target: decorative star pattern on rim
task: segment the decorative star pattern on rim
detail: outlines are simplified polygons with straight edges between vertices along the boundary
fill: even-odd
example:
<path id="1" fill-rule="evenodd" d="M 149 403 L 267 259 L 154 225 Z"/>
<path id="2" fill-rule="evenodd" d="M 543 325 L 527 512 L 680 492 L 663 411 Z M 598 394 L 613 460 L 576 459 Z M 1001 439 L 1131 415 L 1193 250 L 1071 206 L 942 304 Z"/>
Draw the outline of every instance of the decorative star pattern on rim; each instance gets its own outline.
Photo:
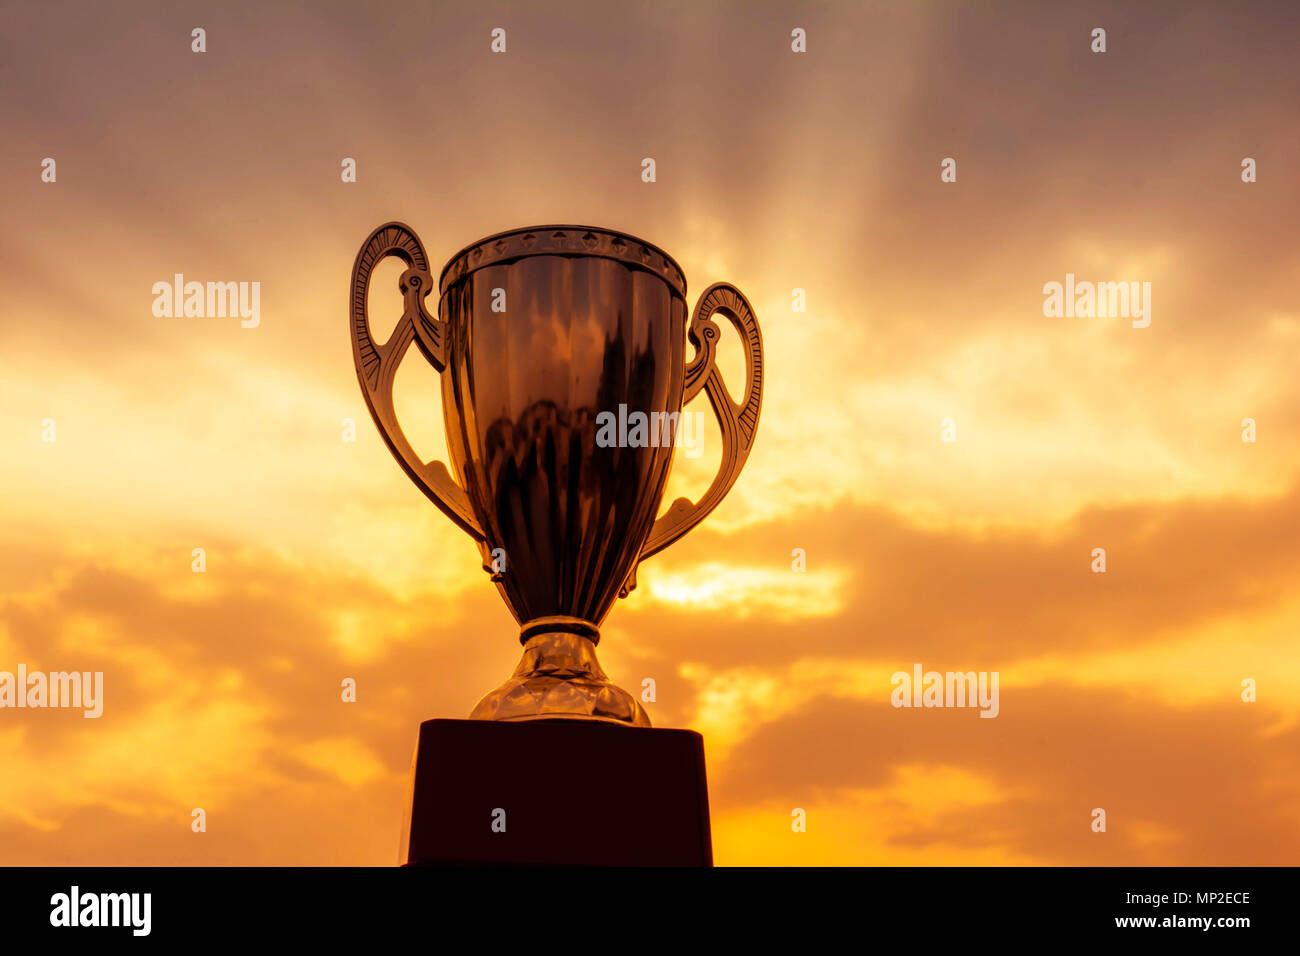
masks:
<path id="1" fill-rule="evenodd" d="M 513 230 L 484 238 L 460 251 L 450 260 L 441 273 L 439 287 L 440 294 L 464 276 L 476 269 L 533 255 L 562 255 L 569 254 L 601 256 L 639 267 L 664 279 L 685 299 L 686 283 L 683 271 L 675 261 L 658 247 L 625 233 L 594 227 L 566 225 L 548 225 Z"/>

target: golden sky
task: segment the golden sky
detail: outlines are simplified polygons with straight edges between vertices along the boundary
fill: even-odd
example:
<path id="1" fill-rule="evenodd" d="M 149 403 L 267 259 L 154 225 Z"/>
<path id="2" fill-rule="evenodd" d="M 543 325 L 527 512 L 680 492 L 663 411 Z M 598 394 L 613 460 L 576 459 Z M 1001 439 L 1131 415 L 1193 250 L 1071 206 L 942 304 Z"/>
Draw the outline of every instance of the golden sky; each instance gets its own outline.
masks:
<path id="1" fill-rule="evenodd" d="M 603 628 L 601 662 L 622 687 L 658 681 L 651 721 L 705 734 L 715 851 L 719 864 L 1283 864 L 1300 856 L 1300 349 L 1296 15 L 1285 6 L 785 3 L 49 4 L 9 3 L 0 17 L 0 283 L 0 669 L 104 671 L 103 718 L 62 710 L 0 710 L 0 864 L 388 864 L 395 861 L 411 752 L 421 719 L 462 716 L 517 663 L 516 627 L 469 542 L 403 476 L 369 421 L 353 369 L 345 306 L 353 257 L 372 227 L 394 218 L 414 226 L 437 266 L 470 241 L 512 227 L 567 221 L 622 229 L 663 247 L 684 266 L 691 302 L 711 281 L 733 281 L 753 302 L 763 329 L 767 380 L 757 444 L 735 489 L 704 525 L 646 564 Z M 924 669 L 1000 672 L 1000 714 L 891 707 L 891 673 Z M 1152 322 L 1043 316 L 1043 285 L 1066 277 L 1152 283 Z M 260 282 L 260 322 L 154 316 L 152 286 L 179 273 L 192 280 Z M 445 456 L 436 378 L 413 349 L 398 379 L 398 414 L 425 457 Z M 667 498 L 702 493 L 718 461 L 714 431 L 700 460 L 677 459 Z M 724 344 L 723 371 L 736 389 L 741 348 Z M 373 293 L 376 312 L 396 318 L 396 291 Z M 492 28 L 507 29 L 507 53 L 489 52 Z M 806 29 L 808 53 L 790 52 L 792 28 Z M 342 158 L 356 158 L 358 182 L 340 182 Z M 358 681 L 358 703 L 339 700 L 344 677 Z M 207 810 L 207 833 L 190 832 L 193 807 Z M 1096 26 L 1108 30 L 1107 53 L 1089 51 Z M 939 181 L 944 157 L 957 159 L 957 182 Z M 1241 182 L 1242 158 L 1257 160 L 1258 182 Z M 807 811 L 807 833 L 791 832 L 791 809 Z M 191 52 L 193 28 L 207 30 L 207 53 Z M 642 158 L 656 159 L 657 182 L 641 182 Z M 207 573 L 191 572 L 192 549 L 206 549 Z M 57 182 L 41 182 L 43 158 L 57 160 Z"/>

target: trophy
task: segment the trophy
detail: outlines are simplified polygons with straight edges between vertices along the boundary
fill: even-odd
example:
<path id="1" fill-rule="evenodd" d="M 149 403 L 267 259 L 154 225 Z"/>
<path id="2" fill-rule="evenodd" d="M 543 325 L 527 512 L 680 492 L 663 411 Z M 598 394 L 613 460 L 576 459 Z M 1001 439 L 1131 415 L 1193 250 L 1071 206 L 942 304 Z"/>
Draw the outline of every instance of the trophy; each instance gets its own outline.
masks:
<path id="1" fill-rule="evenodd" d="M 412 775 L 411 811 L 402 849 L 406 863 L 711 863 L 702 739 L 691 731 L 653 729 L 638 698 L 609 681 L 596 658 L 601 625 L 615 601 L 634 590 L 638 565 L 701 523 L 733 486 L 752 446 L 761 407 L 763 343 L 750 302 L 733 286 L 717 282 L 702 293 L 687 327 L 686 281 L 678 263 L 654 245 L 614 230 L 581 226 L 540 226 L 490 235 L 455 254 L 439 274 L 436 318 L 426 302 L 435 285 L 424 246 L 410 227 L 394 221 L 374 230 L 357 255 L 352 275 L 350 320 L 355 366 L 366 404 L 389 450 L 419 489 L 479 545 L 483 565 L 519 624 L 522 658 L 512 677 L 478 701 L 468 720 L 430 720 L 422 724 Z M 395 373 L 412 343 L 439 373 L 450 467 L 417 455 L 396 419 L 393 395 Z M 680 497 L 658 518 L 684 405 L 704 389 L 722 431 L 720 470 L 698 502 Z M 390 255 L 402 260 L 403 312 L 386 344 L 375 342 L 367 313 L 368 290 L 375 265 Z M 747 380 L 739 403 L 733 400 L 715 362 L 719 315 L 730 321 L 743 341 Z M 640 428 L 607 428 L 613 415 L 625 422 L 639 415 Z"/>

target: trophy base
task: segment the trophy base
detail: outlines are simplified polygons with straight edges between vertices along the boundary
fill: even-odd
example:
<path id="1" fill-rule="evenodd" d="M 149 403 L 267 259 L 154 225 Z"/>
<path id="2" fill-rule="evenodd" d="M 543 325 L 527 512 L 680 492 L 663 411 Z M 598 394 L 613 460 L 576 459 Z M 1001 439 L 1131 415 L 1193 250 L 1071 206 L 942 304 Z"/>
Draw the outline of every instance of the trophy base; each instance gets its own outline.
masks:
<path id="1" fill-rule="evenodd" d="M 552 719 L 518 721 L 434 719 L 422 722 L 412 770 L 410 812 L 401 845 L 401 863 L 409 865 L 712 866 L 712 852 L 702 736 L 694 731 L 620 726 L 607 721 Z"/>

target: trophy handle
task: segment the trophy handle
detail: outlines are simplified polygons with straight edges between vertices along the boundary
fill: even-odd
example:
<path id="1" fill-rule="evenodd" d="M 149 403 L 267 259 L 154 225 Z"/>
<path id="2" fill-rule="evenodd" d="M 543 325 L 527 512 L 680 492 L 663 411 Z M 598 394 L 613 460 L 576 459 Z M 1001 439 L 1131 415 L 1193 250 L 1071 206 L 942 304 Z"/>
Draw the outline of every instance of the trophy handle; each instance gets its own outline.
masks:
<path id="1" fill-rule="evenodd" d="M 428 313 L 423 301 L 434 285 L 423 246 L 413 230 L 401 222 L 391 222 L 377 228 L 364 243 L 354 263 L 351 287 L 351 329 L 355 368 L 369 411 L 389 450 L 416 485 L 457 525 L 481 543 L 486 538 L 473 514 L 467 496 L 441 460 L 425 463 L 412 447 L 396 419 L 393 392 L 396 371 L 412 341 L 440 374 L 445 367 L 446 326 Z M 372 270 L 387 256 L 397 256 L 409 266 L 398 282 L 405 301 L 402 315 L 387 342 L 379 346 L 372 337 L 368 315 L 368 292 Z"/>
<path id="2" fill-rule="evenodd" d="M 728 283 L 715 283 L 704 291 L 697 303 L 689 331 L 689 338 L 696 350 L 695 357 L 687 367 L 684 375 L 683 408 L 704 388 L 720 425 L 723 443 L 720 468 L 711 485 L 698 502 L 692 503 L 686 498 L 678 498 L 664 515 L 656 520 L 639 559 L 644 560 L 671 544 L 704 519 L 723 499 L 737 479 L 752 447 L 761 408 L 763 368 L 763 352 L 760 328 L 750 303 L 738 289 Z M 729 319 L 743 339 L 746 361 L 746 387 L 740 404 L 733 402 L 719 370 L 715 365 L 715 350 L 719 329 L 711 317 L 718 312 Z M 634 586 L 634 572 L 626 590 Z"/>

